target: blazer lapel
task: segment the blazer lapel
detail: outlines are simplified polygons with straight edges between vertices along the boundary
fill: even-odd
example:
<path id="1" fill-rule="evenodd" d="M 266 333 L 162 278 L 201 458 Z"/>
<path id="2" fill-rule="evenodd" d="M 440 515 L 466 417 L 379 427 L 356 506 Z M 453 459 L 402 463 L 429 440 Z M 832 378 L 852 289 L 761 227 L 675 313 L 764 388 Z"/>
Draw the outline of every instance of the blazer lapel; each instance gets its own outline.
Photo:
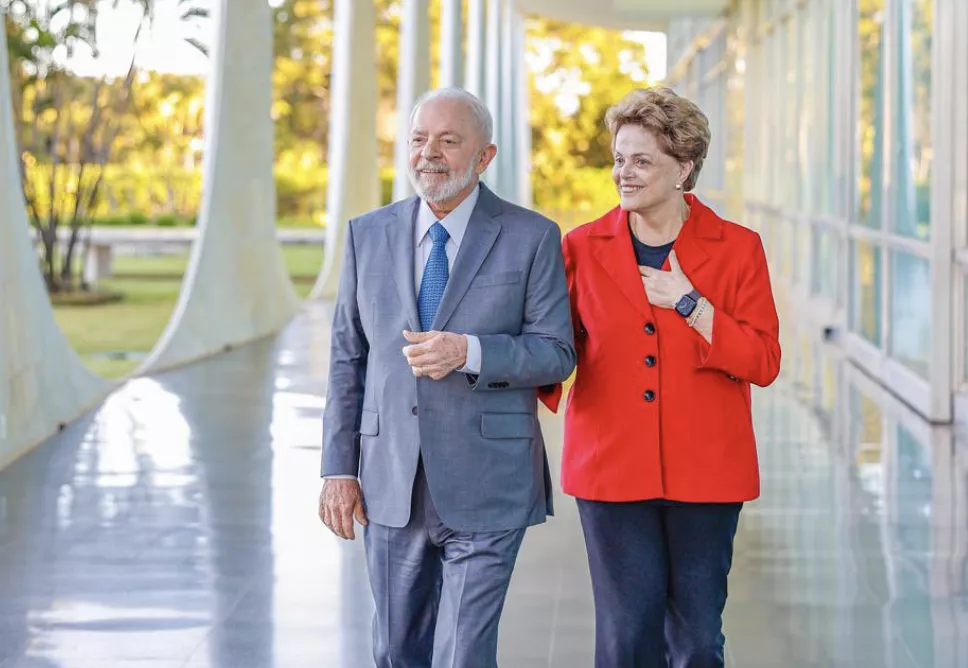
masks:
<path id="1" fill-rule="evenodd" d="M 648 301 L 636 261 L 630 233 L 627 225 L 625 212 L 617 208 L 609 214 L 612 218 L 607 229 L 603 231 L 598 239 L 594 254 L 603 269 L 629 301 L 643 316 L 651 317 L 652 313 L 651 306 Z"/>
<path id="2" fill-rule="evenodd" d="M 686 276 L 691 279 L 695 271 L 708 260 L 709 256 L 703 248 L 697 234 L 695 220 L 689 219 L 683 227 L 673 246 L 677 258 Z M 663 270 L 669 271 L 671 267 L 668 257 L 663 264 Z"/>
<path id="3" fill-rule="evenodd" d="M 466 231 L 452 269 L 433 323 L 433 330 L 442 331 L 465 295 L 484 262 L 500 233 L 500 225 L 493 218 L 500 210 L 500 201 L 481 183 L 479 198 L 470 218 Z"/>
<path id="4" fill-rule="evenodd" d="M 401 305 L 406 312 L 410 331 L 417 332 L 421 331 L 414 282 L 415 269 L 414 260 L 414 228 L 419 198 L 412 197 L 397 204 L 393 209 L 394 215 L 385 227 L 386 243 L 393 267 L 393 275 Z"/>

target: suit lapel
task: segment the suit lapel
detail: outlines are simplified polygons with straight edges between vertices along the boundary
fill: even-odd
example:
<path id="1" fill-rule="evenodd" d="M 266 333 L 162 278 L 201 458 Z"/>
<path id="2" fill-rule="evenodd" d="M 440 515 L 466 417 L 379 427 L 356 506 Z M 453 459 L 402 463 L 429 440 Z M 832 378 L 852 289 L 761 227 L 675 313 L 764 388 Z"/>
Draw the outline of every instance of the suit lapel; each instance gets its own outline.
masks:
<path id="1" fill-rule="evenodd" d="M 605 271 L 628 300 L 645 316 L 651 316 L 652 311 L 638 270 L 626 213 L 617 206 L 608 216 L 608 223 L 598 234 L 595 256 Z M 723 222 L 690 193 L 685 198 L 691 207 L 691 213 L 674 242 L 673 248 L 686 276 L 692 280 L 696 271 L 710 259 L 704 247 L 704 240 L 720 240 L 723 234 Z M 670 264 L 668 257 L 663 264 L 662 271 L 670 271 Z"/>
<path id="2" fill-rule="evenodd" d="M 642 315 L 650 317 L 652 312 L 649 304 L 636 261 L 630 233 L 627 225 L 625 212 L 618 208 L 612 211 L 608 227 L 598 239 L 594 254 L 603 269 L 629 301 Z"/>
<path id="3" fill-rule="evenodd" d="M 500 233 L 500 225 L 492 218 L 500 209 L 500 201 L 482 183 L 479 198 L 470 218 L 466 231 L 452 269 L 433 323 L 433 330 L 443 331 L 483 264 Z"/>
<path id="4" fill-rule="evenodd" d="M 686 276 L 692 280 L 694 272 L 708 260 L 709 256 L 703 247 L 699 237 L 707 231 L 699 228 L 699 222 L 691 216 L 683 226 L 681 231 L 673 246 L 680 264 Z M 667 257 L 663 265 L 663 270 L 669 271 L 671 267 Z"/>
<path id="5" fill-rule="evenodd" d="M 385 227 L 386 242 L 393 267 L 393 275 L 400 301 L 407 314 L 410 331 L 417 332 L 421 331 L 414 284 L 415 269 L 414 262 L 414 227 L 419 198 L 412 197 L 397 204 L 393 209 L 394 215 Z"/>

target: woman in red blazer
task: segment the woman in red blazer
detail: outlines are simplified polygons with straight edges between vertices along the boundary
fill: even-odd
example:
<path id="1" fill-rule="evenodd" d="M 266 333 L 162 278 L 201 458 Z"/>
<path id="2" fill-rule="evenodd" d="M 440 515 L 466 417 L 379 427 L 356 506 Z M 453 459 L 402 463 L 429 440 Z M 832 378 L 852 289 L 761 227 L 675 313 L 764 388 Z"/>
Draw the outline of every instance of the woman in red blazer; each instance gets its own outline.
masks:
<path id="1" fill-rule="evenodd" d="M 562 484 L 565 492 L 578 498 L 596 605 L 596 668 L 701 668 L 724 665 L 723 611 L 734 536 L 742 503 L 759 495 L 758 463 L 751 414 L 750 385 L 768 386 L 777 377 L 780 361 L 778 322 L 764 250 L 757 233 L 722 219 L 692 194 L 711 138 L 706 117 L 696 105 L 665 88 L 633 91 L 608 112 L 606 120 L 613 137 L 613 173 L 621 204 L 601 218 L 567 233 L 563 245 L 578 355 L 577 376 L 566 407 Z M 542 397 L 551 410 L 557 410 L 561 386 Z"/>

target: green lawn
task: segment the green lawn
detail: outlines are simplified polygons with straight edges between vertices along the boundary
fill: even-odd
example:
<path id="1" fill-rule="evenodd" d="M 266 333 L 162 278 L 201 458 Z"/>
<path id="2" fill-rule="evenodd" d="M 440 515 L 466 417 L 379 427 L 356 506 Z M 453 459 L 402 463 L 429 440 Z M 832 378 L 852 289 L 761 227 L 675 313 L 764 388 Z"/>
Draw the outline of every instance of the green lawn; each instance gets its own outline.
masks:
<path id="1" fill-rule="evenodd" d="M 55 316 L 66 336 L 91 369 L 106 377 L 120 377 L 133 370 L 140 364 L 141 359 L 112 359 L 104 354 L 120 352 L 147 354 L 161 335 L 171 316 L 181 288 L 181 278 L 187 265 L 187 254 L 148 257 L 120 256 L 115 258 L 113 269 L 115 276 L 103 282 L 102 287 L 123 293 L 125 298 L 120 302 L 94 306 L 75 306 L 59 305 L 55 307 Z M 284 248 L 285 261 L 299 294 L 304 297 L 308 295 L 322 262 L 322 247 L 289 246 Z"/>

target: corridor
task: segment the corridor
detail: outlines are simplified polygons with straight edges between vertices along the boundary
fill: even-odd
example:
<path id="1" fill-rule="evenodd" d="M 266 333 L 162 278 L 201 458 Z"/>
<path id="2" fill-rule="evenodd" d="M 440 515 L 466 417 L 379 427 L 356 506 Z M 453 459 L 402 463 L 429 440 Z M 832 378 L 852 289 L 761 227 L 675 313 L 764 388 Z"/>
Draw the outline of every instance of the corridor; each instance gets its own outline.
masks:
<path id="1" fill-rule="evenodd" d="M 324 305 L 311 304 L 280 336 L 181 370 L 130 381 L 101 406 L 0 473 L 0 668 L 321 668 L 362 668 L 370 664 L 370 601 L 361 542 L 345 543 L 328 534 L 316 518 L 320 437 L 327 367 L 329 313 Z M 949 429 L 929 428 L 854 369 L 838 369 L 836 412 L 815 411 L 802 391 L 787 383 L 753 395 L 764 485 L 761 500 L 747 505 L 740 524 L 727 611 L 729 665 L 738 668 L 961 668 L 968 666 L 968 445 L 957 442 Z M 529 532 L 514 576 L 501 631 L 501 666 L 514 667 L 591 668 L 594 632 L 590 587 L 575 502 L 559 495 L 557 518 Z M 556 471 L 562 422 L 546 413 L 544 422 Z"/>

